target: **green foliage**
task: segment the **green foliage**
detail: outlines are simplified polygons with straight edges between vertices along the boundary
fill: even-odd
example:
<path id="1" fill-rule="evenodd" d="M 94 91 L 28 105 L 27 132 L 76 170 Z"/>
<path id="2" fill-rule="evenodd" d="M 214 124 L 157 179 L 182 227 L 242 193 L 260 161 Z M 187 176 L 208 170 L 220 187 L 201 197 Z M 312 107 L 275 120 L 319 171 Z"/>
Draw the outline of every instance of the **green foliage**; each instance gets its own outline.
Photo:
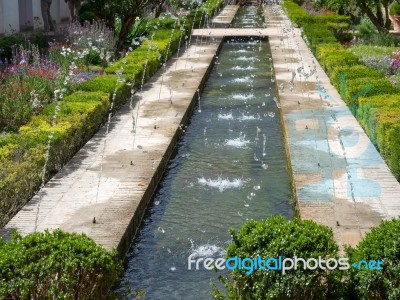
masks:
<path id="1" fill-rule="evenodd" d="M 327 22 L 327 27 L 334 35 L 337 40 L 342 43 L 347 43 L 351 41 L 353 37 L 353 34 L 349 31 L 350 25 L 350 24 L 347 19 L 347 22 Z"/>
<path id="2" fill-rule="evenodd" d="M 399 249 L 400 241 L 400 219 L 394 219 L 396 220 L 384 221 L 377 227 L 372 229 L 359 244 L 355 249 L 351 248 L 345 249 L 352 261 L 367 260 L 379 260 L 383 261 L 383 270 L 377 270 L 373 271 L 363 269 L 359 270 L 353 269 L 351 272 L 351 279 L 353 283 L 352 288 L 355 294 L 353 297 L 360 300 L 379 299 L 388 299 L 392 300 L 399 299 L 400 295 L 400 253 Z"/>
<path id="3" fill-rule="evenodd" d="M 103 299 L 111 286 L 121 273 L 123 264 L 116 258 L 116 252 L 108 252 L 96 244 L 93 240 L 82 234 L 68 233 L 57 230 L 53 232 L 33 233 L 25 237 L 15 234 L 9 243 L 0 244 L 0 297 L 9 299 Z"/>
<path id="4" fill-rule="evenodd" d="M 379 95 L 367 97 L 360 97 L 358 101 L 359 105 L 356 112 L 356 116 L 364 128 L 367 132 L 371 139 L 377 146 L 382 138 L 378 136 L 378 122 L 382 115 L 386 114 L 386 116 L 388 112 L 394 112 L 400 108 L 400 97 L 397 95 Z"/>
<path id="5" fill-rule="evenodd" d="M 362 39 L 364 41 L 371 41 L 373 36 L 377 34 L 377 30 L 376 28 L 370 20 L 368 19 L 363 18 L 360 23 L 360 24 L 356 26 L 356 29 L 358 33 L 358 37 Z"/>
<path id="6" fill-rule="evenodd" d="M 398 1 L 394 1 L 390 7 L 389 13 L 391 14 L 389 15 L 400 15 L 400 3 Z"/>
<path id="7" fill-rule="evenodd" d="M 319 7 L 323 7 L 334 10 L 339 13 L 343 14 L 364 15 L 368 17 L 374 25 L 379 32 L 389 32 L 391 21 L 383 16 L 384 12 L 389 9 L 389 5 L 391 4 L 393 0 L 317 0 Z"/>
<path id="8" fill-rule="evenodd" d="M 397 49 L 397 47 L 387 47 L 372 45 L 354 45 L 350 47 L 349 48 L 349 52 L 350 51 L 354 54 L 360 59 L 379 57 L 383 57 L 387 55 L 392 55 Z"/>
<path id="9" fill-rule="evenodd" d="M 32 117 L 29 123 L 21 127 L 19 134 L 4 135 L 0 140 L 0 199 L 2 199 L 0 209 L 0 226 L 4 225 L 30 198 L 41 184 L 42 174 L 48 137 L 51 131 L 55 131 L 51 146 L 50 157 L 47 168 L 46 178 L 48 178 L 62 167 L 76 152 L 96 131 L 104 121 L 109 107 L 109 95 L 101 92 L 84 92 L 80 91 L 66 97 L 59 113 L 55 127 L 51 128 L 51 119 L 54 114 L 55 104 L 47 106 L 42 115 Z"/>
<path id="10" fill-rule="evenodd" d="M 374 144 L 378 146 L 381 154 L 398 180 L 400 179 L 400 141 L 398 137 L 400 134 L 399 128 L 400 116 L 400 98 L 397 94 L 389 95 L 383 94 L 370 97 L 362 97 L 358 100 L 359 104 L 356 115 L 361 124 L 368 134 Z"/>
<path id="11" fill-rule="evenodd" d="M 341 48 L 340 44 L 339 43 L 336 43 L 332 44 L 321 44 L 316 47 L 316 56 L 318 60 L 322 61 L 327 54 L 335 52 L 336 50 L 340 50 Z"/>
<path id="12" fill-rule="evenodd" d="M 254 258 L 258 256 L 265 258 L 281 256 L 291 258 L 296 256 L 303 258 L 329 257 L 336 258 L 338 254 L 338 247 L 333 238 L 332 230 L 325 226 L 319 225 L 312 221 L 296 219 L 288 221 L 281 216 L 275 216 L 263 221 L 250 221 L 244 224 L 237 232 L 231 229 L 232 241 L 227 250 L 227 257 Z M 306 270 L 299 268 L 295 270 L 289 270 L 284 276 L 278 271 L 255 270 L 252 274 L 246 275 L 246 270 L 235 270 L 230 273 L 230 278 L 220 278 L 227 289 L 227 298 L 214 285 L 214 299 L 260 299 L 339 299 L 341 290 L 340 271 L 327 270 Z"/>
<path id="13" fill-rule="evenodd" d="M 364 78 L 358 78 L 349 80 L 348 79 L 346 83 L 345 98 L 346 103 L 352 108 L 352 106 L 358 107 L 358 98 L 362 96 L 366 97 L 375 95 L 384 94 L 395 94 L 400 91 L 392 85 L 391 82 L 386 79 L 382 78 L 383 79 L 379 79 L 372 77 L 366 77 Z"/>
<path id="14" fill-rule="evenodd" d="M 303 26 L 303 35 L 309 43 L 310 49 L 314 52 L 312 53 L 316 53 L 316 49 L 318 45 L 323 44 L 336 44 L 337 40 L 334 35 L 325 25 L 313 24 L 308 24 Z"/>
<path id="15" fill-rule="evenodd" d="M 0 38 L 0 60 L 2 61 L 11 59 L 13 55 L 13 50 L 17 46 L 21 46 L 25 48 L 25 49 L 29 49 L 31 45 L 36 45 L 41 51 L 46 45 L 46 41 L 42 34 L 37 33 L 30 35 L 29 40 L 23 35 L 18 33 L 14 33 L 11 35 L 7 35 Z"/>
<path id="16" fill-rule="evenodd" d="M 349 66 L 346 65 L 342 66 L 338 66 L 331 72 L 330 76 L 332 83 L 337 89 L 337 90 L 341 92 L 343 99 L 344 95 L 341 84 L 345 80 L 349 80 L 368 77 L 372 77 L 378 79 L 383 79 L 384 75 L 380 72 L 370 67 L 367 67 L 363 65 L 357 65 Z"/>
<path id="17" fill-rule="evenodd" d="M 333 50 L 335 51 L 327 52 L 325 53 L 324 57 L 321 58 L 320 62 L 329 75 L 330 75 L 333 70 L 337 67 L 344 66 L 344 65 L 349 66 L 351 66 L 359 64 L 359 61 L 357 57 L 353 54 L 347 50 Z"/>

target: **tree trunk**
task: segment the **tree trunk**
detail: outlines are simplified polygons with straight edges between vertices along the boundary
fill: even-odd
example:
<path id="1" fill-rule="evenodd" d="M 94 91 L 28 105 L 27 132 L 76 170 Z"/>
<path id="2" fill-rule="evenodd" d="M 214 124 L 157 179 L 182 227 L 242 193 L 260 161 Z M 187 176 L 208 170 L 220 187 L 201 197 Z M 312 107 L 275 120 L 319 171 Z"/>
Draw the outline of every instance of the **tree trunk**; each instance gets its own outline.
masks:
<path id="1" fill-rule="evenodd" d="M 165 0 L 159 0 L 159 2 L 155 5 L 154 12 L 154 17 L 157 18 L 158 18 L 163 11 L 163 6 L 165 2 Z"/>
<path id="2" fill-rule="evenodd" d="M 365 4 L 361 6 L 361 8 L 362 12 L 366 14 L 371 21 L 380 33 L 386 31 L 386 30 L 382 23 L 380 23 L 378 17 L 374 15 L 374 14 L 370 8 Z"/>
<path id="3" fill-rule="evenodd" d="M 391 25 L 391 21 L 389 15 L 389 5 L 387 4 L 384 5 L 385 15 L 385 28 L 388 32 L 390 29 Z"/>
<path id="4" fill-rule="evenodd" d="M 128 35 L 135 20 L 137 16 L 135 15 L 131 15 L 131 16 L 121 19 L 121 29 L 119 33 L 117 44 L 117 50 L 120 51 L 122 50 L 126 39 L 127 39 Z"/>

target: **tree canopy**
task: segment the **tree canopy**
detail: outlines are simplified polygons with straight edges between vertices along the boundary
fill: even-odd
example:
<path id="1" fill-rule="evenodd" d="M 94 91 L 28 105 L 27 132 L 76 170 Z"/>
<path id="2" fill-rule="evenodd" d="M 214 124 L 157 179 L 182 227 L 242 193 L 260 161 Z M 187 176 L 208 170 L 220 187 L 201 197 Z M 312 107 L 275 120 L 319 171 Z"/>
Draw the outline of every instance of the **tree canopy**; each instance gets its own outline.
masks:
<path id="1" fill-rule="evenodd" d="M 391 25 L 391 21 L 389 17 L 389 9 L 390 5 L 395 1 L 392 0 L 317 0 L 316 4 L 323 7 L 331 9 L 342 14 L 363 14 L 369 18 L 379 32 L 385 32 L 389 31 Z"/>

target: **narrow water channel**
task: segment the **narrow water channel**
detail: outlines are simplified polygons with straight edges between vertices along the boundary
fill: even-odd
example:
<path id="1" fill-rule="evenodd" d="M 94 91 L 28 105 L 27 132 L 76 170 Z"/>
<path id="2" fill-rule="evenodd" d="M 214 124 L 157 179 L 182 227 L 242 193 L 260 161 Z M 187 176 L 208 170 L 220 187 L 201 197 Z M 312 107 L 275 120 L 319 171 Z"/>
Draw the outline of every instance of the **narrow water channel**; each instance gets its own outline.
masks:
<path id="1" fill-rule="evenodd" d="M 177 150 L 176 156 L 171 160 L 165 177 L 147 212 L 143 225 L 129 254 L 127 270 L 122 280 L 119 293 L 129 286 L 134 290 L 146 290 L 145 299 L 193 299 L 197 300 L 210 299 L 210 280 L 218 278 L 216 272 L 204 270 L 188 270 L 188 255 L 195 253 L 197 257 L 223 257 L 230 238 L 227 232 L 230 227 L 238 228 L 246 221 L 252 219 L 262 219 L 272 215 L 281 214 L 288 218 L 293 217 L 290 182 L 280 120 L 280 111 L 276 100 L 275 85 L 271 80 L 271 56 L 268 42 L 257 38 L 235 39 L 230 37 L 224 43 L 201 96 L 200 104 L 195 111 Z M 259 27 L 261 21 L 254 6 L 240 9 L 235 22 L 236 27 Z"/>

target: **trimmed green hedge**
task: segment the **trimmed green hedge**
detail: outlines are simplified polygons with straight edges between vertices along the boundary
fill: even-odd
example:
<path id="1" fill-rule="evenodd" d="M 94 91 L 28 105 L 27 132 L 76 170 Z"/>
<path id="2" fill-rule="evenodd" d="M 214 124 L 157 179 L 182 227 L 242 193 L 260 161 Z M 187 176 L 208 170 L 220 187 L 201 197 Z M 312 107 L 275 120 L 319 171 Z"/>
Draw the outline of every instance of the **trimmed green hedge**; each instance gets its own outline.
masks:
<path id="1" fill-rule="evenodd" d="M 338 258 L 338 247 L 333 237 L 332 228 L 318 224 L 311 220 L 294 219 L 289 221 L 281 216 L 273 216 L 266 220 L 248 221 L 237 231 L 230 229 L 232 241 L 227 250 L 227 257 L 234 257 L 256 259 L 260 256 L 264 261 L 268 258 L 292 258 L 296 257 L 305 259 L 323 257 Z M 244 268 L 236 269 L 229 273 L 229 278 L 219 277 L 226 287 L 227 297 L 214 285 L 214 299 L 254 299 L 260 300 L 277 299 L 340 299 L 341 277 L 341 270 L 323 270 L 319 268 L 312 270 L 306 270 L 301 267 L 301 261 L 297 270 L 288 270 L 283 275 L 281 270 L 264 270 L 259 267 L 250 274 Z M 271 267 L 274 263 L 268 263 Z"/>
<path id="2" fill-rule="evenodd" d="M 339 66 L 335 67 L 330 74 L 330 78 L 334 86 L 341 92 L 341 85 L 348 80 L 356 79 L 361 78 L 372 77 L 377 79 L 381 79 L 385 78 L 384 74 L 378 71 L 373 68 L 362 65 L 356 64 L 358 65 L 347 66 L 349 65 Z"/>
<path id="3" fill-rule="evenodd" d="M 236 257 L 241 258 L 241 263 L 234 262 L 237 269 L 218 277 L 226 289 L 222 289 L 213 284 L 213 299 L 220 300 L 236 299 L 279 300 L 287 299 L 300 300 L 305 299 L 310 300 L 331 299 L 354 300 L 400 299 L 400 253 L 399 249 L 400 241 L 400 219 L 382 221 L 380 225 L 371 230 L 355 248 L 345 246 L 345 255 L 338 253 L 338 246 L 334 240 L 331 228 L 321 225 L 309 220 L 286 220 L 281 216 L 275 216 L 265 220 L 247 222 L 236 232 L 231 229 L 232 240 L 227 250 L 227 260 Z M 329 258 L 337 259 L 338 255 L 342 259 L 347 258 L 348 265 L 333 270 L 324 265 Z M 302 259 L 306 261 L 315 258 L 315 270 L 305 269 Z M 265 264 L 272 268 L 279 264 L 267 258 L 277 259 L 281 255 L 283 263 L 275 270 L 268 270 Z M 318 266 L 317 260 L 319 255 L 325 261 Z M 282 271 L 283 266 L 292 266 L 291 270 Z M 246 273 L 253 268 L 251 275 Z M 339 266 L 344 262 L 339 260 Z M 252 259 L 257 258 L 256 262 Z M 288 261 L 284 259 L 293 259 Z"/>
<path id="4" fill-rule="evenodd" d="M 0 239 L 0 299 L 6 299 L 106 299 L 110 288 L 123 271 L 122 264 L 117 258 L 116 253 L 107 251 L 86 236 L 73 233 L 66 233 L 59 230 L 51 233 L 47 231 L 43 233 L 33 233 L 25 237 L 15 234 L 10 242 L 5 243 Z"/>
<path id="5" fill-rule="evenodd" d="M 57 171 L 75 154 L 98 129 L 105 119 L 109 106 L 109 95 L 101 92 L 85 92 L 79 91 L 65 98 L 57 119 L 57 123 L 52 129 L 51 120 L 56 104 L 48 106 L 42 116 L 34 116 L 28 124 L 21 127 L 19 134 L 11 134 L 3 137 L 0 142 L 0 195 L 1 203 L 0 214 L 1 226 L 5 224 L 26 202 L 33 194 L 41 184 L 43 166 L 45 161 L 46 147 L 49 135 L 53 129 L 54 133 L 51 144 L 50 158 L 48 164 L 46 178 L 50 178 Z"/>
<path id="6" fill-rule="evenodd" d="M 133 81 L 137 87 L 141 83 L 148 50 L 148 40 L 128 55 L 106 69 L 107 74 L 96 77 L 80 85 L 76 92 L 64 98 L 54 128 L 50 126 L 56 103 L 47 107 L 42 115 L 33 117 L 29 123 L 21 127 L 19 134 L 0 135 L 0 226 L 4 226 L 33 195 L 40 187 L 49 133 L 54 129 L 54 135 L 51 142 L 50 156 L 46 172 L 46 179 L 48 179 L 56 172 L 83 146 L 104 123 L 107 118 L 110 106 L 110 100 L 115 96 L 114 110 L 118 109 L 130 96 Z M 155 34 L 149 57 L 145 79 L 147 79 L 157 71 L 165 60 L 174 22 L 163 21 L 163 28 L 159 29 Z M 194 21 L 194 11 L 186 17 L 184 36 L 189 34 L 193 20 L 198 26 L 203 12 L 199 11 Z M 222 0 L 208 0 L 202 8 L 210 15 L 224 4 Z M 173 35 L 168 57 L 171 57 L 178 47 L 180 34 L 178 25 Z M 115 73 L 122 68 L 121 81 Z"/>
<path id="7" fill-rule="evenodd" d="M 368 270 L 365 268 L 358 269 L 354 268 L 351 269 L 349 279 L 350 283 L 348 286 L 349 294 L 348 299 L 366 300 L 377 299 L 400 299 L 400 250 L 399 252 L 400 237 L 399 233 L 400 229 L 400 219 L 384 221 L 378 226 L 372 229 L 355 248 L 348 247 L 346 251 L 350 260 L 356 262 L 362 260 L 366 261 L 375 260 L 379 260 L 383 262 L 383 270 Z"/>
<path id="8" fill-rule="evenodd" d="M 391 82 L 385 78 L 381 78 L 381 79 L 373 77 L 365 77 L 363 78 L 359 78 L 347 80 L 346 84 L 345 95 L 344 100 L 350 107 L 354 105 L 357 110 L 358 104 L 358 98 L 362 96 L 369 96 L 387 94 L 395 94 L 399 92 L 399 90 L 391 84 Z M 355 113 L 356 110 L 351 110 Z"/>
<path id="9" fill-rule="evenodd" d="M 308 23 L 310 24 L 305 24 L 303 27 L 303 36 L 309 44 L 310 48 L 313 52 L 315 55 L 317 46 L 321 44 L 337 44 L 337 40 L 332 32 L 332 31 L 329 30 L 325 24 L 320 24 Z"/>
<path id="10" fill-rule="evenodd" d="M 336 50 L 326 53 L 325 56 L 320 60 L 321 64 L 327 72 L 329 76 L 330 74 L 335 68 L 340 67 L 345 65 L 348 66 L 352 66 L 356 65 L 360 63 L 358 58 L 352 53 L 346 50 Z"/>

